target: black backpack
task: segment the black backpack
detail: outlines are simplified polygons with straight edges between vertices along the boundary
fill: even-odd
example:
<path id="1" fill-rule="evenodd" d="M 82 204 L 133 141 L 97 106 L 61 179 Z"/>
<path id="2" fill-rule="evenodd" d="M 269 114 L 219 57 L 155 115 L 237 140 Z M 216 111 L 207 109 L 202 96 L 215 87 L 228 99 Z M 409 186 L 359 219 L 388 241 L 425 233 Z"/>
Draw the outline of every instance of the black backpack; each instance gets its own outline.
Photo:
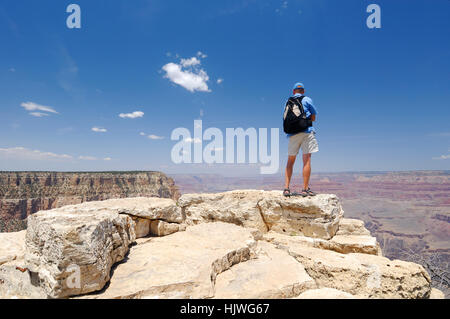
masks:
<path id="1" fill-rule="evenodd" d="M 313 126 L 312 121 L 310 117 L 306 117 L 306 113 L 303 106 L 302 101 L 305 96 L 299 97 L 292 97 L 287 101 L 285 111 L 287 107 L 287 113 L 283 123 L 284 131 L 287 134 L 295 134 L 306 131 L 308 128 Z M 293 112 L 293 108 L 296 104 L 300 111 L 300 115 L 298 116 Z"/>

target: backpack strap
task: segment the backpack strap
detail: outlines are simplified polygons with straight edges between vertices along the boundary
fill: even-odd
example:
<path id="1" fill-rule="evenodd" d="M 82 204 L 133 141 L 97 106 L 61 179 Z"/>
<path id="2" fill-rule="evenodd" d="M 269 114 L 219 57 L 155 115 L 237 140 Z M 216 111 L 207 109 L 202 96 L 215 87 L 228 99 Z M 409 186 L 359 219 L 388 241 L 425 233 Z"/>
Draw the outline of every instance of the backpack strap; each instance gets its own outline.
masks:
<path id="1" fill-rule="evenodd" d="M 301 113 L 300 115 L 302 115 L 306 113 L 304 109 L 302 101 L 306 97 L 303 95 L 299 97 L 290 97 L 287 103 L 289 107 L 291 110 L 292 112 L 293 104 L 297 104 Z"/>

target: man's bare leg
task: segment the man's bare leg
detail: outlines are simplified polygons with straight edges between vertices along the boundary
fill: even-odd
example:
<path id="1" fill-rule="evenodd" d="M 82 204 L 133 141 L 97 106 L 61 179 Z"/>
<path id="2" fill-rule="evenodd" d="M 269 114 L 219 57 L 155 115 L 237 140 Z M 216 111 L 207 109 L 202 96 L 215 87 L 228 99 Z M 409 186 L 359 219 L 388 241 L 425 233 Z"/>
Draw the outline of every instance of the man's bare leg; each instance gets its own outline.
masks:
<path id="1" fill-rule="evenodd" d="M 293 167 L 295 163 L 296 159 L 296 156 L 289 156 L 288 158 L 285 175 L 285 189 L 289 189 L 291 179 L 293 171 Z"/>
<path id="2" fill-rule="evenodd" d="M 308 189 L 309 185 L 310 178 L 311 172 L 311 154 L 303 154 L 303 189 L 306 190 Z"/>

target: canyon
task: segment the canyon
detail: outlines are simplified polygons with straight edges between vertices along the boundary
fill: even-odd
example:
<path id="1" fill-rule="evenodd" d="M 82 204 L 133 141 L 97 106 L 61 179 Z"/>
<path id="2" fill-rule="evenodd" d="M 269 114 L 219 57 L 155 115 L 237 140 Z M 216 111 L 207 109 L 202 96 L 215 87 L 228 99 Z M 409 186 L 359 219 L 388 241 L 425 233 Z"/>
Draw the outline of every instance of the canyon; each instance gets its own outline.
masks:
<path id="1" fill-rule="evenodd" d="M 311 188 L 319 193 L 334 193 L 340 198 L 347 218 L 354 218 L 364 221 L 366 227 L 377 240 L 385 256 L 392 259 L 400 259 L 418 263 L 424 266 L 430 273 L 434 286 L 442 290 L 450 298 L 450 171 L 407 171 L 403 172 L 368 172 L 312 173 Z M 284 175 L 264 176 L 260 175 L 232 177 L 220 175 L 204 174 L 172 174 L 181 193 L 202 192 L 220 192 L 236 189 L 259 189 L 263 190 L 280 189 L 284 186 Z M 300 179 L 299 175 L 294 175 L 291 189 L 299 191 Z"/>
<path id="2" fill-rule="evenodd" d="M 429 274 L 433 286 L 450 296 L 450 273 L 449 269 L 450 251 L 450 171 L 415 171 L 411 172 L 370 172 L 324 173 L 313 174 L 311 183 L 314 190 L 320 193 L 332 193 L 337 195 L 347 218 L 360 220 L 367 230 L 367 234 L 375 237 L 382 255 L 392 260 L 399 259 L 422 265 Z M 42 172 L 0 172 L 0 232 L 12 232 L 10 237 L 2 236 L 2 241 L 8 242 L 13 251 L 24 241 L 28 217 L 39 211 L 54 209 L 87 202 L 101 201 L 134 197 L 172 199 L 187 207 L 185 211 L 198 223 L 231 220 L 244 227 L 254 221 L 248 221 L 249 212 L 248 207 L 241 207 L 247 215 L 240 223 L 226 211 L 214 209 L 214 214 L 200 214 L 217 200 L 229 208 L 230 203 L 223 199 L 218 200 L 213 193 L 250 189 L 265 190 L 279 189 L 283 181 L 283 175 L 230 177 L 221 175 L 201 174 L 166 175 L 158 172 L 84 172 L 64 173 Z M 186 230 L 187 225 L 158 219 L 150 219 L 145 216 L 130 216 L 136 225 L 135 232 L 137 236 L 166 236 Z M 328 238 L 325 242 L 315 241 L 312 247 L 331 247 L 344 253 L 347 245 Z M 264 232 L 270 227 L 270 220 L 260 219 L 257 229 Z M 296 185 L 300 181 L 297 175 L 293 180 L 293 189 L 297 190 Z M 265 202 L 260 202 L 256 208 L 262 209 Z M 11 256 L 11 252 L 6 250 L 4 255 Z M 181 194 L 186 195 L 179 201 Z M 288 227 L 287 231 L 295 233 Z M 303 239 L 302 244 L 309 242 Z M 198 200 L 204 204 L 198 205 Z M 331 294 L 337 293 L 327 290 Z"/>
<path id="3" fill-rule="evenodd" d="M 0 172 L 0 232 L 11 232 L 23 230 L 26 226 L 27 217 L 41 210 L 46 210 L 79 203 L 117 198 L 134 197 L 147 197 L 178 198 L 179 194 L 173 180 L 161 172 L 37 172 Z"/>

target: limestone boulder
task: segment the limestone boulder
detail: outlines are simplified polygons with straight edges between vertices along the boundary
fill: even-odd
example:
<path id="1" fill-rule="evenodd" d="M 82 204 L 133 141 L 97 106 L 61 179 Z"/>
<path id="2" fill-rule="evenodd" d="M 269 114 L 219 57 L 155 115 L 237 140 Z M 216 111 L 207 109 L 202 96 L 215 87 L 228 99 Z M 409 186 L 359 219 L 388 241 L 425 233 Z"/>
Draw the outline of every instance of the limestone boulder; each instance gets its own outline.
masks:
<path id="1" fill-rule="evenodd" d="M 340 219 L 343 217 L 343 211 L 338 198 L 334 195 L 323 194 L 308 198 L 298 197 L 285 198 L 280 191 L 241 190 L 215 194 L 192 194 L 182 195 L 177 204 L 182 208 L 187 224 L 197 224 L 203 222 L 221 221 L 258 229 L 264 233 L 271 230 L 281 233 L 301 235 L 311 237 L 329 239 L 333 237 L 338 229 Z"/>
<path id="2" fill-rule="evenodd" d="M 319 288 L 334 288 L 351 294 L 360 296 L 364 298 L 395 298 L 416 299 L 429 298 L 431 290 L 430 278 L 428 274 L 422 266 L 414 263 L 397 260 L 390 260 L 384 257 L 374 255 L 354 253 L 346 254 L 341 254 L 333 251 L 303 246 L 293 246 L 288 248 L 289 254 L 294 257 L 303 264 L 307 272 L 316 282 Z"/>
<path id="3" fill-rule="evenodd" d="M 172 223 L 168 223 L 164 221 L 158 220 L 154 220 L 156 221 L 151 221 L 150 228 L 150 234 L 154 236 L 158 236 L 158 237 L 170 235 L 179 231 L 183 231 L 186 229 L 186 225 L 182 224 Z"/>
<path id="4" fill-rule="evenodd" d="M 259 210 L 257 204 L 262 197 L 263 191 L 251 190 L 247 190 L 213 194 L 186 194 L 181 196 L 178 201 L 178 205 L 182 208 L 183 214 L 186 218 L 185 222 L 189 225 L 193 225 L 206 222 L 215 222 L 219 221 L 228 223 L 232 223 L 241 226 L 255 228 L 265 232 L 267 231 L 267 227 Z"/>
<path id="5" fill-rule="evenodd" d="M 217 276 L 215 287 L 215 298 L 222 299 L 272 299 L 289 298 L 297 296 L 304 291 L 316 287 L 314 280 L 307 274 L 303 266 L 286 252 L 277 248 L 271 244 L 263 241 L 258 243 L 256 258 L 238 264 L 225 271 Z"/>
<path id="6" fill-rule="evenodd" d="M 26 231 L 19 231 L 21 232 L 5 233 L 0 233 L 0 265 L 14 260 L 23 259 L 25 251 L 25 239 Z"/>
<path id="7" fill-rule="evenodd" d="M 231 224 L 219 222 L 215 223 L 205 223 L 189 227 L 183 232 L 178 232 L 169 236 L 151 238 L 131 248 L 126 262 L 116 265 L 109 285 L 104 291 L 82 297 L 95 299 L 160 298 L 211 298 L 214 294 L 214 287 L 217 275 L 235 265 L 248 260 L 254 256 L 254 250 L 256 243 L 250 230 Z"/>
<path id="8" fill-rule="evenodd" d="M 336 235 L 348 235 L 355 236 L 359 235 L 366 236 L 371 236 L 370 231 L 366 229 L 363 221 L 361 220 L 354 219 L 342 218 L 339 223 L 339 227 L 337 232 Z"/>
<path id="9" fill-rule="evenodd" d="M 81 204 L 64 207 L 65 211 L 70 212 L 102 211 L 104 210 L 151 220 L 161 220 L 172 223 L 181 223 L 183 220 L 180 207 L 178 207 L 175 201 L 167 198 L 149 197 L 137 197 L 135 198 L 129 198 L 111 199 L 103 201 L 88 202 Z"/>
<path id="10" fill-rule="evenodd" d="M 316 238 L 331 239 L 336 233 L 339 226 L 339 222 L 342 218 L 344 213 L 337 195 L 320 194 L 313 197 L 297 197 L 287 198 L 282 195 L 282 192 L 276 191 L 266 192 L 258 205 L 263 215 L 266 224 L 269 230 L 281 233 L 306 236 Z"/>
<path id="11" fill-rule="evenodd" d="M 29 217 L 26 238 L 25 264 L 40 286 L 50 298 L 62 298 L 75 295 L 83 294 L 102 289 L 109 280 L 111 267 L 116 263 L 124 259 L 129 250 L 129 246 L 135 242 L 135 223 L 129 216 L 120 214 L 116 211 L 102 210 L 76 210 L 74 205 L 48 211 L 41 211 Z"/>
<path id="12" fill-rule="evenodd" d="M 152 221 L 148 219 L 132 216 L 132 218 L 135 223 L 135 229 L 136 239 L 146 237 L 150 234 L 150 229 L 151 223 Z"/>

